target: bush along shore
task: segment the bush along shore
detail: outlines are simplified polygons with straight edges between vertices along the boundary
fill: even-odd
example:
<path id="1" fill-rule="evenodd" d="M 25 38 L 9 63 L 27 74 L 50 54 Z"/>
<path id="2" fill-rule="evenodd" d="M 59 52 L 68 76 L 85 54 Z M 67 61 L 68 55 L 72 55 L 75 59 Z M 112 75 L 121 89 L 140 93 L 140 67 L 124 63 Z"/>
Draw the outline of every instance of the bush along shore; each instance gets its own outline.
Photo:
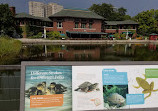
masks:
<path id="1" fill-rule="evenodd" d="M 0 39 L 0 64 L 1 64 L 5 63 L 4 64 L 8 63 L 9 64 L 12 60 L 14 57 L 18 56 L 21 50 L 22 46 L 22 42 L 18 40 L 16 40 L 6 36 L 1 36 Z"/>

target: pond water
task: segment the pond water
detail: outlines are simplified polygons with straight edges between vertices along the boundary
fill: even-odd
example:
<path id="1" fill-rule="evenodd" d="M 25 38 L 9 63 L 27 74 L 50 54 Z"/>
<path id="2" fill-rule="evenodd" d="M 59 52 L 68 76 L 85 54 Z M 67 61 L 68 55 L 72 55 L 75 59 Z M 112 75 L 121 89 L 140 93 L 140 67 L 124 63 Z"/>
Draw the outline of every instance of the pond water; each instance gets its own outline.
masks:
<path id="1" fill-rule="evenodd" d="M 158 61 L 158 45 L 152 44 L 105 44 L 103 45 L 23 45 L 22 49 L 18 55 L 10 56 L 6 56 L 0 59 L 0 65 L 14 65 L 21 64 L 21 61 Z M 20 70 L 16 70 L 12 69 L 14 70 L 0 70 L 0 111 L 18 111 L 19 109 L 20 89 Z"/>
<path id="2" fill-rule="evenodd" d="M 1 59 L 0 64 L 1 66 L 2 64 L 9 65 L 20 64 L 22 60 L 23 61 L 157 61 L 158 59 L 158 45 L 152 44 L 106 44 L 104 45 L 23 45 L 23 46 L 20 53 L 18 55 L 14 56 L 6 56 Z"/>

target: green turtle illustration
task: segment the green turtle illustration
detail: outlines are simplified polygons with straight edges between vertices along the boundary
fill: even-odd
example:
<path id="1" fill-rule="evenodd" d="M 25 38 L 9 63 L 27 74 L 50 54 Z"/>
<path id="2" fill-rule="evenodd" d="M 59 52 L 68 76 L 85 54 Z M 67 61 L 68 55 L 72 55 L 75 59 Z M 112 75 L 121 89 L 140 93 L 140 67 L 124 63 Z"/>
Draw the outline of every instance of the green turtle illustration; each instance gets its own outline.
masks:
<path id="1" fill-rule="evenodd" d="M 99 83 L 95 83 L 93 84 L 89 82 L 85 82 L 83 83 L 80 85 L 79 85 L 77 89 L 74 90 L 77 91 L 80 89 L 84 92 L 87 92 L 85 93 L 96 90 L 99 91 L 98 84 Z"/>
<path id="2" fill-rule="evenodd" d="M 152 82 L 149 84 L 146 80 L 146 76 L 145 79 L 138 77 L 136 77 L 136 80 L 139 86 L 134 86 L 132 87 L 139 89 L 137 88 L 141 88 L 140 87 L 144 89 L 142 92 L 144 94 L 145 94 L 149 93 L 150 94 L 143 99 L 145 99 L 151 96 L 151 93 L 154 92 L 158 91 L 158 89 L 154 90 L 154 82 Z M 145 75 L 144 74 L 144 76 L 145 76 Z"/>

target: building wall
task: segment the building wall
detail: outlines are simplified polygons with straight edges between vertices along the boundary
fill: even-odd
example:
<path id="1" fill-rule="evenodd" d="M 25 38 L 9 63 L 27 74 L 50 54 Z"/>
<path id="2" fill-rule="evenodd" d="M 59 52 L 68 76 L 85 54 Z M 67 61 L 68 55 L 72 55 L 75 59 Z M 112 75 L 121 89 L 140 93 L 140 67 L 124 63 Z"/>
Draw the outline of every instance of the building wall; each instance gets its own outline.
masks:
<path id="1" fill-rule="evenodd" d="M 134 31 L 135 32 L 133 36 L 134 37 L 136 37 L 137 33 L 137 25 L 128 25 L 131 27 L 129 29 L 125 29 L 124 26 L 126 25 L 124 25 L 118 26 L 118 29 L 108 29 L 110 28 L 103 30 L 103 32 L 108 33 L 113 33 L 111 34 L 117 33 L 122 34 L 122 32 L 127 32 L 127 30 L 130 31 Z M 127 24 L 126 26 L 128 26 Z"/>
<path id="2" fill-rule="evenodd" d="M 55 3 L 49 3 L 47 6 L 48 8 L 46 17 L 48 17 L 62 10 L 63 8 L 64 7 Z"/>
<path id="3" fill-rule="evenodd" d="M 45 17 L 45 4 L 41 2 L 30 1 L 29 4 L 29 14 L 35 16 L 41 17 Z"/>
<path id="4" fill-rule="evenodd" d="M 13 16 L 17 15 L 16 14 L 16 10 L 15 7 L 9 7 L 11 12 L 12 12 Z"/>
<path id="5" fill-rule="evenodd" d="M 55 3 L 43 4 L 45 3 L 40 2 L 30 1 L 29 4 L 29 14 L 34 16 L 43 17 L 48 17 L 62 10 L 63 8 L 64 7 Z"/>
<path id="6" fill-rule="evenodd" d="M 57 25 L 57 21 L 53 19 L 51 20 L 55 21 L 53 23 L 53 28 L 46 28 L 47 31 L 56 31 L 66 34 L 66 31 L 79 32 L 101 32 L 102 20 L 93 20 L 92 28 L 89 28 L 89 22 L 87 22 L 86 27 L 87 28 L 81 28 L 81 22 L 79 22 L 79 27 L 77 28 L 75 28 L 75 23 L 73 18 L 65 18 L 62 23 L 63 25 L 63 27 L 62 28 L 58 28 Z"/>

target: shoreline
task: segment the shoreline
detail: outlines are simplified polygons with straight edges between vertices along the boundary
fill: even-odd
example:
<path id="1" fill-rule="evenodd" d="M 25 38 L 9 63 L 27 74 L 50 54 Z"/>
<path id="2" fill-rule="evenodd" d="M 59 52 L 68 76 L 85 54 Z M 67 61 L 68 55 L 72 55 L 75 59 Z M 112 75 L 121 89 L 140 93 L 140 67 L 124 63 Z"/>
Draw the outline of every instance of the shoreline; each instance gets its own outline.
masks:
<path id="1" fill-rule="evenodd" d="M 20 39 L 16 39 L 19 40 L 24 44 L 127 44 L 129 43 L 136 44 L 140 43 L 138 44 L 144 44 L 144 43 L 148 44 L 151 43 L 158 44 L 158 41 L 154 40 L 54 40 L 38 39 L 31 39 L 24 38 Z"/>

